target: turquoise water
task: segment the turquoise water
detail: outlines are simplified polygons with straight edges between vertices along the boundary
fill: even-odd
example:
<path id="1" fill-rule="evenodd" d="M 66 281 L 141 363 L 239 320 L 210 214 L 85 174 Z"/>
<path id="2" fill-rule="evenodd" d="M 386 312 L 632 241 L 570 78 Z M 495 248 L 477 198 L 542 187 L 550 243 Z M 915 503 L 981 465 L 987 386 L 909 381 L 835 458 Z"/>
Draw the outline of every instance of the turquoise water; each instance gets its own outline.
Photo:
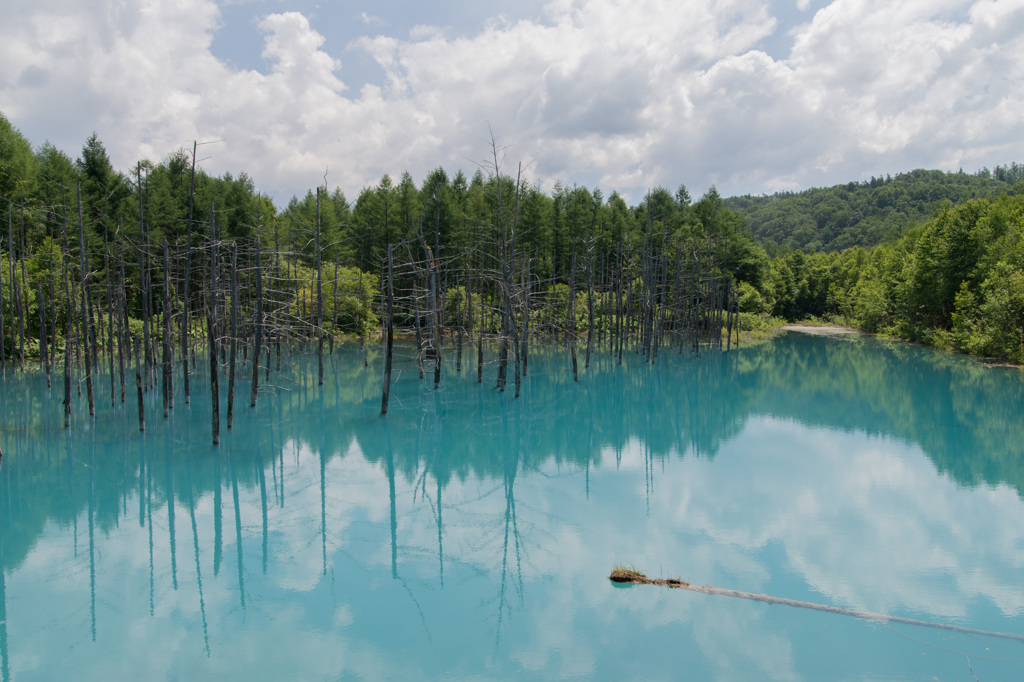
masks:
<path id="1" fill-rule="evenodd" d="M 440 391 L 401 358 L 388 417 L 380 418 L 380 350 L 345 346 L 326 359 L 324 386 L 317 386 L 315 358 L 288 355 L 253 411 L 243 399 L 219 447 L 211 446 L 208 383 L 194 375 L 191 406 L 178 395 L 170 419 L 163 420 L 157 390 L 147 394 L 147 433 L 139 434 L 134 396 L 111 408 L 109 377 L 99 377 L 96 421 L 76 394 L 72 430 L 63 430 L 60 389 L 32 373 L 3 380 L 0 443 L 0 660 L 3 679 L 501 679 L 1010 680 L 1024 678 L 1024 642 L 902 625 L 649 586 L 615 587 L 606 578 L 615 565 L 631 565 L 648 575 L 992 631 L 1024 634 L 1024 374 L 932 351 L 870 340 L 789 334 L 769 343 L 724 354 L 664 354 L 651 366 L 628 354 L 622 368 L 600 353 L 575 385 L 564 352 L 533 352 L 521 399 L 493 388 L 494 365 L 485 366 L 485 384 L 446 365 Z"/>

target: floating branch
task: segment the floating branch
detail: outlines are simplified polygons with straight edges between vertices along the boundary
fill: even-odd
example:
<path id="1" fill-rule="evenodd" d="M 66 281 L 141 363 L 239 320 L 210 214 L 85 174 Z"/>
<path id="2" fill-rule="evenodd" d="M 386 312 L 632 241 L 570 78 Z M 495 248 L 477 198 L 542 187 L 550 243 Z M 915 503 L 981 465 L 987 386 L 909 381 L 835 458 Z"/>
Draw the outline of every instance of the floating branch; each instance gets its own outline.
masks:
<path id="1" fill-rule="evenodd" d="M 657 585 L 666 587 L 683 589 L 707 594 L 740 598 L 772 604 L 776 604 L 808 609 L 885 623 L 897 623 L 938 629 L 968 634 L 996 637 L 1024 642 L 1024 634 L 1005 633 L 969 628 L 953 625 L 867 612 L 850 610 L 845 608 L 770 596 L 763 594 L 716 588 L 710 585 L 696 585 L 677 579 L 651 579 L 644 574 L 633 570 L 617 568 L 610 573 L 609 580 L 618 583 Z"/>

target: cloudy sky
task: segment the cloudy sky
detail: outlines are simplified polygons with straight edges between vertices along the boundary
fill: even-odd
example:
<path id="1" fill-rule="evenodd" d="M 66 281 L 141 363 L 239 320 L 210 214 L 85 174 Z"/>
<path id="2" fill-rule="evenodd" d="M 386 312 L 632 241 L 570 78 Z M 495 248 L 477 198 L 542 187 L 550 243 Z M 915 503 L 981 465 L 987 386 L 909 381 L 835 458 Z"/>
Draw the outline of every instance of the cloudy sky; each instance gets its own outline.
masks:
<path id="1" fill-rule="evenodd" d="M 1024 0 L 522 0 L 517 3 L 471 0 L 424 3 L 407 0 L 294 0 L 6 0 L 0 30 L 0 109 L 36 146 L 47 140 L 76 157 L 89 133 L 97 132 L 118 168 L 127 169 L 139 158 L 158 160 L 195 139 L 218 142 L 203 148 L 208 172 L 244 171 L 280 202 L 324 180 L 352 198 L 384 173 L 411 172 L 417 183 L 435 167 L 472 172 L 488 158 L 490 129 L 505 148 L 508 167 L 523 161 L 530 179 L 548 189 L 558 180 L 639 196 L 645 187 L 687 185 L 696 196 L 714 183 L 726 195 L 820 186 L 921 167 L 971 171 L 1024 159 Z"/>

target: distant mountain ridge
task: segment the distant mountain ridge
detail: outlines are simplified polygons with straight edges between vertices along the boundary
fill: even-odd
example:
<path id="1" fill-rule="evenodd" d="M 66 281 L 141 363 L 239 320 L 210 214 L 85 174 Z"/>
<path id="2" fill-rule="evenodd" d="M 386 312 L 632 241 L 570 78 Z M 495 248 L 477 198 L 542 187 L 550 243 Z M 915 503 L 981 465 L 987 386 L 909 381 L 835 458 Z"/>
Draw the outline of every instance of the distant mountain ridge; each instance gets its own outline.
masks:
<path id="1" fill-rule="evenodd" d="M 1013 163 L 972 173 L 920 169 L 900 174 L 820 188 L 758 196 L 747 195 L 726 198 L 723 205 L 745 217 L 752 234 L 771 251 L 793 250 L 827 252 L 836 251 L 855 246 L 871 246 L 898 238 L 909 228 L 928 219 L 947 201 L 955 205 L 972 198 L 993 199 L 1003 194 L 1011 195 L 1024 194 L 1024 164 Z"/>

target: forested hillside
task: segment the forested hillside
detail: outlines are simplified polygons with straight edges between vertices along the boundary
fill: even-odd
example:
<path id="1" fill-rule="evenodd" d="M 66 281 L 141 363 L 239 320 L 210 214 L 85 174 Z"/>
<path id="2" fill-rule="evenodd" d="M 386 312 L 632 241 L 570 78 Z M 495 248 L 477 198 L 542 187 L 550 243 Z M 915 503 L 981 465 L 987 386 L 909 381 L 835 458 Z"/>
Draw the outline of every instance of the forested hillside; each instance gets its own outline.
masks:
<path id="1" fill-rule="evenodd" d="M 908 232 L 902 239 L 869 249 L 857 247 L 838 252 L 805 254 L 797 251 L 772 260 L 770 286 L 773 313 L 792 320 L 810 317 L 839 318 L 862 329 L 978 355 L 1002 358 L 1024 364 L 1024 196 L 1004 196 L 992 201 L 974 198 L 961 205 L 942 209 L 934 218 Z"/>
<path id="2" fill-rule="evenodd" d="M 1024 194 L 1024 165 L 1013 163 L 1007 166 L 997 166 L 994 171 L 986 169 L 970 174 L 963 172 L 949 173 L 936 170 L 919 170 L 857 182 L 797 192 L 786 192 L 765 196 L 739 196 L 725 199 L 724 205 L 745 217 L 753 235 L 763 241 L 771 254 L 793 250 L 831 252 L 855 246 L 872 246 L 897 239 L 910 228 L 934 216 L 947 203 L 958 205 L 972 198 L 993 199 L 1003 194 Z"/>

